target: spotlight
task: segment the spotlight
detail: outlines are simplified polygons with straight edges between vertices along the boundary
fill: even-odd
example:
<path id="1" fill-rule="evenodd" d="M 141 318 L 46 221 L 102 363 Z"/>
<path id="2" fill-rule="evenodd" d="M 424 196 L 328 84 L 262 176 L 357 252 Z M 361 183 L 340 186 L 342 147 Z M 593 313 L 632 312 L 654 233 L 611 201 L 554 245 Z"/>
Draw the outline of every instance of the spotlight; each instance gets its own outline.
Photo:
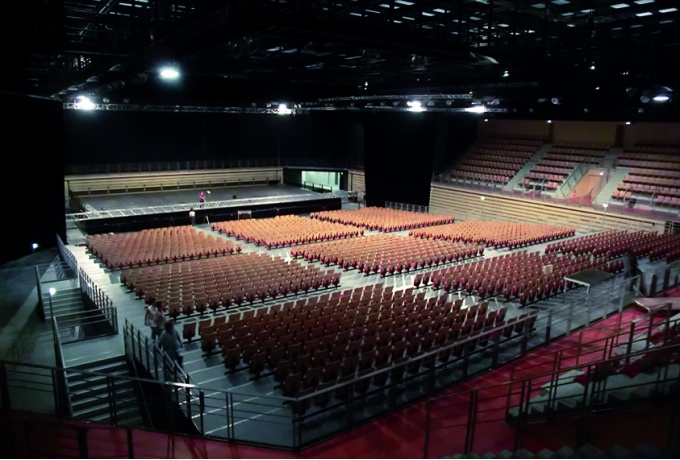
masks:
<path id="1" fill-rule="evenodd" d="M 465 112 L 474 113 L 485 113 L 486 111 L 486 107 L 482 105 L 477 105 L 479 106 L 474 106 L 465 108 L 464 110 Z"/>
<path id="2" fill-rule="evenodd" d="M 407 101 L 408 111 L 415 112 L 421 112 L 425 110 L 420 101 Z"/>
<path id="3" fill-rule="evenodd" d="M 172 67 L 164 67 L 159 70 L 159 74 L 162 79 L 167 80 L 177 80 L 179 77 L 179 72 L 176 68 Z"/>

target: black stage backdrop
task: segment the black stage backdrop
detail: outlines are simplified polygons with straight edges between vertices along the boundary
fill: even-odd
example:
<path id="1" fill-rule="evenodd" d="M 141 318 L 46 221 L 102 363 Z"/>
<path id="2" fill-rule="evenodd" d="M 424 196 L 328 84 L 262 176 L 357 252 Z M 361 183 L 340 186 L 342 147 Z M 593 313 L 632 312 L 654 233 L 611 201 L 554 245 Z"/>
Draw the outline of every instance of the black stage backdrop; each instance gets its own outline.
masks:
<path id="1" fill-rule="evenodd" d="M 319 161 L 330 160 L 353 166 L 363 163 L 361 128 L 350 114 L 341 112 L 288 116 L 261 114 L 170 113 L 158 112 L 99 112 L 66 111 L 65 118 L 67 165 L 96 165 L 122 163 L 217 160 L 271 160 L 285 164 L 300 158 Z"/>
<path id="2" fill-rule="evenodd" d="M 367 206 L 384 206 L 385 201 L 428 206 L 432 176 L 454 160 L 457 155 L 465 151 L 474 141 L 477 131 L 477 118 L 453 114 L 401 112 L 403 113 L 380 113 L 368 114 L 364 117 L 365 129 L 364 139 L 366 194 Z"/>

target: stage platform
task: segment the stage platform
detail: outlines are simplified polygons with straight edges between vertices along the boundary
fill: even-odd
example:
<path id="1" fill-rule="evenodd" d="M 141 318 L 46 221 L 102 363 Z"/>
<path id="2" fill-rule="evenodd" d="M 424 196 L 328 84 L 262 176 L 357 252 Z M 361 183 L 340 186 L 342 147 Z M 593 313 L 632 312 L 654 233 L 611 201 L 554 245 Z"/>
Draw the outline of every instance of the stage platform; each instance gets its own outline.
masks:
<path id="1" fill-rule="evenodd" d="M 344 191 L 320 193 L 289 185 L 270 185 L 230 187 L 219 187 L 208 189 L 173 190 L 119 194 L 89 195 L 79 195 L 80 205 L 83 211 L 66 214 L 66 230 L 78 229 L 85 234 L 115 233 L 170 226 L 190 224 L 189 210 L 195 209 L 197 224 L 208 224 L 212 222 L 239 219 L 239 211 L 249 211 L 254 219 L 291 214 L 302 215 L 316 211 L 341 209 L 352 193 Z M 203 191 L 206 197 L 205 202 L 199 202 L 199 195 Z"/>

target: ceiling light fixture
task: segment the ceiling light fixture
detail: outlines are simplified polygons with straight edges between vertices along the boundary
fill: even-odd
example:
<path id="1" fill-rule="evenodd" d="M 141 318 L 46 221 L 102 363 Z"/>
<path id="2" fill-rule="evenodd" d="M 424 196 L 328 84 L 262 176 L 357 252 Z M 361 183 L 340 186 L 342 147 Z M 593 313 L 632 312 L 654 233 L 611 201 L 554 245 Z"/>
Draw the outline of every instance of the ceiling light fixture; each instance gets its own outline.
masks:
<path id="1" fill-rule="evenodd" d="M 178 79 L 180 75 L 178 70 L 176 68 L 172 67 L 164 67 L 160 69 L 159 73 L 160 77 L 164 80 L 170 80 L 168 81 L 176 80 Z"/>

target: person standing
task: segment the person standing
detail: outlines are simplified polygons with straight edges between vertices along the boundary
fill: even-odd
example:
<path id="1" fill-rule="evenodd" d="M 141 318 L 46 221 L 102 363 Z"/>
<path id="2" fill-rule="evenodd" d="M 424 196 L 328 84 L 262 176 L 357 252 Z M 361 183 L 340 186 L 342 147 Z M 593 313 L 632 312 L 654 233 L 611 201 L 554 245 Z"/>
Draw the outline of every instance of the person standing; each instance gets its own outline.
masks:
<path id="1" fill-rule="evenodd" d="M 164 352 L 182 368 L 183 363 L 183 357 L 182 353 L 183 345 L 181 338 L 172 321 L 166 321 L 163 332 L 161 334 L 158 341 L 159 345 Z"/>
<path id="2" fill-rule="evenodd" d="M 642 294 L 643 289 L 643 285 L 642 272 L 638 266 L 637 259 L 634 253 L 631 249 L 627 249 L 624 254 L 622 259 L 624 271 L 623 272 L 625 280 L 631 279 L 635 277 L 639 277 L 639 290 Z M 630 290 L 634 288 L 635 282 L 631 281 L 628 285 L 627 289 Z"/>
<path id="3" fill-rule="evenodd" d="M 196 214 L 194 209 L 192 208 L 191 207 L 189 214 L 191 225 L 194 226 L 196 225 Z"/>
<path id="4" fill-rule="evenodd" d="M 160 335 L 163 330 L 166 321 L 165 317 L 163 313 L 157 304 L 161 302 L 155 302 L 148 306 L 146 310 L 145 317 L 145 325 L 151 328 L 151 338 L 153 342 L 156 342 Z"/>
<path id="5" fill-rule="evenodd" d="M 199 195 L 199 201 L 200 203 L 204 203 L 205 201 L 205 194 L 202 190 Z"/>

